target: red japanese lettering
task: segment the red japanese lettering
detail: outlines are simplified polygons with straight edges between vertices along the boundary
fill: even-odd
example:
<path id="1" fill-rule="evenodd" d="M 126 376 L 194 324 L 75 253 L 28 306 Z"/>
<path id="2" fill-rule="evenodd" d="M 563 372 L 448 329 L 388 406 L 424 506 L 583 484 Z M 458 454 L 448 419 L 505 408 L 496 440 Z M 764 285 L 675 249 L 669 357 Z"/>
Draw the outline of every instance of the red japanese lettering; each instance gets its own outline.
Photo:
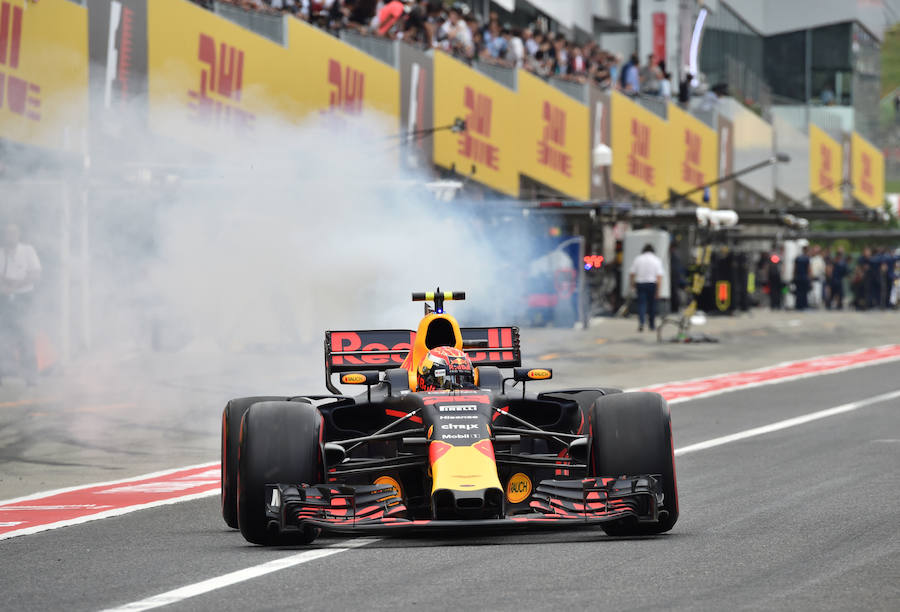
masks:
<path id="1" fill-rule="evenodd" d="M 31 83 L 20 77 L 0 72 L 0 108 L 5 103 L 11 112 L 35 121 L 39 121 L 41 117 L 39 110 L 41 105 L 40 96 L 41 88 L 37 84 Z M 23 19 L 23 9 L 19 6 L 14 6 L 9 2 L 1 2 L 0 7 L 0 65 L 4 65 L 13 70 L 18 69 L 20 61 L 21 39 Z"/>
<path id="2" fill-rule="evenodd" d="M 701 161 L 701 152 L 702 140 L 699 134 L 694 133 L 689 130 L 685 130 L 686 160 L 691 164 L 696 165 L 700 165 Z"/>
<path id="3" fill-rule="evenodd" d="M 870 156 L 864 153 L 861 157 L 862 173 L 861 172 L 860 189 L 869 196 L 874 196 L 874 188 L 871 179 L 871 166 L 872 160 Z"/>
<path id="4" fill-rule="evenodd" d="M 490 97 L 476 92 L 470 87 L 465 87 L 464 92 L 464 105 L 469 111 L 467 118 L 467 129 L 487 138 L 491 136 L 492 106 L 492 101 Z"/>
<path id="5" fill-rule="evenodd" d="M 365 74 L 348 66 L 344 67 L 337 60 L 329 59 L 328 72 L 328 83 L 335 88 L 329 93 L 329 110 L 340 110 L 349 114 L 358 114 L 362 112 L 363 108 L 365 84 Z"/>
<path id="6" fill-rule="evenodd" d="M 572 158 L 565 151 L 555 147 L 565 147 L 565 139 L 566 113 L 561 109 L 545 101 L 542 108 L 542 116 L 544 123 L 541 139 L 538 143 L 538 162 L 566 176 L 571 176 Z"/>
<path id="7" fill-rule="evenodd" d="M 200 72 L 200 83 L 198 91 L 189 91 L 188 95 L 193 100 L 187 105 L 195 111 L 194 118 L 203 124 L 229 125 L 240 131 L 249 131 L 256 116 L 233 103 L 241 100 L 243 81 L 244 51 L 220 41 L 217 49 L 215 38 L 207 34 L 199 33 L 197 59 L 203 66 Z"/>
<path id="8" fill-rule="evenodd" d="M 630 125 L 632 138 L 631 151 L 627 158 L 627 173 L 642 181 L 650 186 L 655 185 L 655 169 L 649 161 L 650 143 L 650 127 L 633 118 Z"/>
<path id="9" fill-rule="evenodd" d="M 827 145 L 823 144 L 820 147 L 821 165 L 819 173 L 819 186 L 823 188 L 830 189 L 834 185 L 831 177 L 832 159 L 832 151 Z"/>
<path id="10" fill-rule="evenodd" d="M 18 68 L 21 42 L 21 35 L 23 12 L 21 7 L 17 6 L 13 7 L 9 2 L 3 2 L 0 8 L 0 64 L 6 64 L 13 68 Z M 12 16 L 11 32 L 10 30 L 10 12 Z"/>
<path id="11" fill-rule="evenodd" d="M 499 170 L 499 148 L 475 135 L 490 139 L 492 114 L 492 101 L 490 97 L 476 92 L 470 87 L 465 87 L 463 96 L 464 105 L 469 111 L 466 120 L 466 131 L 461 134 L 458 141 L 458 154 L 495 170 Z"/>

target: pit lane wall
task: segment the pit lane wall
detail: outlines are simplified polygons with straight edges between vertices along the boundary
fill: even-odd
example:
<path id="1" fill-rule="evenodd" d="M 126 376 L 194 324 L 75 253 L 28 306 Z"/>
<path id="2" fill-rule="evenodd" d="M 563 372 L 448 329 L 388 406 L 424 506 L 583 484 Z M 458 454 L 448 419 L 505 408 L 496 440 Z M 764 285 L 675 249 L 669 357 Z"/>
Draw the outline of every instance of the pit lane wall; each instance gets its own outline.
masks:
<path id="1" fill-rule="evenodd" d="M 284 18 L 284 44 L 272 41 L 186 0 L 86 0 L 86 6 L 67 0 L 2 0 L 4 42 L 0 55 L 3 89 L 0 111 L 0 139 L 60 151 L 85 151 L 89 126 L 94 139 L 99 124 L 109 127 L 108 109 L 128 104 L 134 124 L 144 124 L 156 135 L 195 149 L 238 148 L 242 139 L 251 138 L 261 119 L 272 115 L 292 122 L 342 120 L 367 113 L 380 118 L 389 134 L 442 128 L 463 117 L 468 129 L 462 133 L 445 130 L 409 139 L 398 161 L 407 166 L 438 167 L 512 197 L 519 197 L 524 179 L 544 186 L 548 196 L 579 200 L 622 197 L 664 205 L 675 195 L 771 156 L 779 139 L 774 126 L 732 100 L 722 99 L 710 124 L 709 116 L 587 87 L 585 95 L 574 97 L 523 71 L 509 71 L 501 83 L 440 51 L 425 52 L 397 42 L 396 65 L 389 65 L 326 33 L 288 16 Z M 777 192 L 822 201 L 838 209 L 845 203 L 823 187 L 844 171 L 855 201 L 874 208 L 883 204 L 883 154 L 856 133 L 847 138 L 850 147 L 835 147 L 835 138 L 809 126 L 799 126 L 811 141 L 793 152 L 809 159 L 795 168 L 779 166 L 792 182 L 788 187 L 771 166 L 688 198 L 711 207 L 751 208 L 772 202 Z M 607 165 L 598 161 L 598 144 L 612 147 L 612 163 Z"/>

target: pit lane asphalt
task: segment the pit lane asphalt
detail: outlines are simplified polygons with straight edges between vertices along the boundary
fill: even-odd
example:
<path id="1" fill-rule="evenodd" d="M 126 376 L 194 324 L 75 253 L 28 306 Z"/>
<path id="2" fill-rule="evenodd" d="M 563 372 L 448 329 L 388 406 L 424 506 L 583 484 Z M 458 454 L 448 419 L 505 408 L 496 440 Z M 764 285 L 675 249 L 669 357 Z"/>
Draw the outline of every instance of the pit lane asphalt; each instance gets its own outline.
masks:
<path id="1" fill-rule="evenodd" d="M 895 610 L 900 599 L 900 532 L 897 528 L 900 503 L 900 416 L 897 399 L 789 429 L 681 456 L 677 460 L 682 517 L 669 535 L 643 539 L 615 539 L 593 530 L 447 538 L 390 538 L 186 600 L 171 609 L 229 610 L 318 608 L 323 609 L 474 609 L 568 608 L 631 609 L 872 609 Z M 3 587 L 0 591 L 0 609 L 95 609 L 132 602 L 179 587 L 296 553 L 300 548 L 270 549 L 248 546 L 237 532 L 225 529 L 214 497 L 0 542 Z M 672 407 L 676 448 L 898 389 L 898 364 L 889 363 L 680 403 Z M 340 542 L 343 538 L 320 538 L 314 547 Z"/>
<path id="2" fill-rule="evenodd" d="M 306 346 L 280 350 L 224 350 L 217 345 L 195 345 L 177 352 L 115 352 L 82 356 L 62 373 L 44 377 L 36 388 L 26 387 L 22 381 L 4 379 L 0 391 L 0 500 L 58 488 L 131 477 L 150 472 L 212 461 L 218 457 L 220 409 L 229 398 L 256 394 L 289 395 L 301 393 L 323 393 L 321 341 Z M 735 317 L 714 317 L 696 330 L 719 338 L 720 343 L 685 346 L 657 343 L 650 333 L 637 334 L 635 319 L 598 318 L 588 330 L 522 329 L 524 365 L 554 368 L 550 389 L 581 385 L 630 388 L 769 366 L 784 361 L 838 353 L 890 343 L 900 338 L 900 317 L 897 312 L 773 312 L 759 309 Z"/>

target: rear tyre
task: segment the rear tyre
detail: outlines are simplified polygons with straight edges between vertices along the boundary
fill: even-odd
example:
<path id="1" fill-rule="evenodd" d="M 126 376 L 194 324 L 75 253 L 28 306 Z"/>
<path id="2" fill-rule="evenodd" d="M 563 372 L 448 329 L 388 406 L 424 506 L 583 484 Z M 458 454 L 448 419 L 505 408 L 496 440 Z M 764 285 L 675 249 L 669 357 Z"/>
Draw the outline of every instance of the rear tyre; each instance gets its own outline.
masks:
<path id="1" fill-rule="evenodd" d="M 265 485 L 278 483 L 299 484 L 315 484 L 324 481 L 321 438 L 322 417 L 314 406 L 302 403 L 274 401 L 253 404 L 244 415 L 241 427 L 238 466 L 237 508 L 239 528 L 245 539 L 254 544 L 265 545 L 309 543 L 317 536 L 318 530 L 310 529 L 300 534 L 283 535 L 269 528 L 265 511 Z"/>
<path id="2" fill-rule="evenodd" d="M 221 451 L 221 506 L 223 518 L 228 526 L 234 529 L 238 529 L 237 502 L 238 452 L 241 421 L 246 411 L 254 403 L 266 401 L 284 401 L 286 397 L 261 396 L 233 399 L 229 401 L 223 411 L 222 422 Z"/>
<path id="3" fill-rule="evenodd" d="M 662 517 L 656 524 L 640 523 L 631 518 L 603 524 L 603 529 L 610 535 L 652 535 L 670 531 L 678 518 L 679 510 L 669 407 L 663 397 L 656 393 L 633 392 L 603 396 L 597 399 L 590 410 L 592 439 L 590 463 L 592 475 L 607 477 L 627 475 L 659 474 L 662 480 L 663 502 L 660 511 Z"/>

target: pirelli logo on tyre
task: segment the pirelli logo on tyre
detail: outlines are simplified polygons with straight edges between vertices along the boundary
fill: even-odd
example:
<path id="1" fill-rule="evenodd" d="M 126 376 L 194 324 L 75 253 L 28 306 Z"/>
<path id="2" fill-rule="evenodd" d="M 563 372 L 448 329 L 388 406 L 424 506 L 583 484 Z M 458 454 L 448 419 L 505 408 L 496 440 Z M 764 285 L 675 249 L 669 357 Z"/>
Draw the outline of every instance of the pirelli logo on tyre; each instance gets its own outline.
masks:
<path id="1" fill-rule="evenodd" d="M 511 503 L 520 503 L 526 500 L 530 496 L 532 489 L 532 483 L 529 477 L 523 473 L 515 473 L 509 480 L 507 484 L 506 491 L 507 500 Z"/>

